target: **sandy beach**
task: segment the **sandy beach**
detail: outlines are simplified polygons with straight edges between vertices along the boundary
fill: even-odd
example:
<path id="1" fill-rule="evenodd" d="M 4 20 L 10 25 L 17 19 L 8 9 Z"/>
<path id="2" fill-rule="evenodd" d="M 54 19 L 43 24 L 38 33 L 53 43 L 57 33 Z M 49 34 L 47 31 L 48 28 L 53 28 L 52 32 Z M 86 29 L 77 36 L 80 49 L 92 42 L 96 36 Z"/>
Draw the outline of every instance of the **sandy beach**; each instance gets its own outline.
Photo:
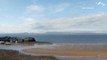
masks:
<path id="1" fill-rule="evenodd" d="M 39 54 L 46 54 L 55 55 L 68 56 L 77 56 L 90 57 L 107 57 L 107 44 L 61 44 L 63 45 L 59 44 L 61 45 L 52 46 L 51 48 L 36 48 L 24 49 L 23 51 L 28 53 Z"/>

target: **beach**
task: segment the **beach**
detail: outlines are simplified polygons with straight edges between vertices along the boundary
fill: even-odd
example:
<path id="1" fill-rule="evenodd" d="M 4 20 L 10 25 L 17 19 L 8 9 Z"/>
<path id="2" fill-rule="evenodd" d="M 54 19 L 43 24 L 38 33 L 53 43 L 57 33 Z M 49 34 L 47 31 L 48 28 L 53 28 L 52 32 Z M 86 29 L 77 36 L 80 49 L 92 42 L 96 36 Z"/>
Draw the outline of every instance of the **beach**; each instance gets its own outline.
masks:
<path id="1" fill-rule="evenodd" d="M 48 44 L 47 47 L 49 48 L 35 48 L 24 49 L 23 51 L 28 53 L 39 54 L 45 54 L 54 55 L 65 56 L 69 56 L 74 57 L 72 56 L 79 57 L 107 57 L 107 44 L 58 44 L 54 46 L 50 46 L 48 47 Z"/>
<path id="2" fill-rule="evenodd" d="M 28 44 L 20 44 L 6 45 L 0 45 L 0 49 L 8 50 L 12 50 L 17 51 L 22 54 L 26 55 L 35 56 L 50 56 L 55 57 L 60 60 L 107 60 L 107 44 L 105 43 L 101 43 L 95 44 L 97 43 L 93 44 L 95 43 L 87 43 L 89 44 L 85 43 L 59 43 L 47 44 L 29 43 L 31 44 L 26 43 Z"/>

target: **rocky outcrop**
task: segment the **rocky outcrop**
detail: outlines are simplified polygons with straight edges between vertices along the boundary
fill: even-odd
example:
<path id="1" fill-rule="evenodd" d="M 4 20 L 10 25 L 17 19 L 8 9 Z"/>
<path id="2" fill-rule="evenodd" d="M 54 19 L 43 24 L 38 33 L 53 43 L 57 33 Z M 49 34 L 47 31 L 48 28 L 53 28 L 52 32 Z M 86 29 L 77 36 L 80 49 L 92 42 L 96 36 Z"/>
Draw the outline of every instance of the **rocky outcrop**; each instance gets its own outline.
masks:
<path id="1" fill-rule="evenodd" d="M 22 40 L 25 42 L 35 42 L 35 38 L 29 37 L 27 37 Z"/>
<path id="2" fill-rule="evenodd" d="M 35 38 L 31 37 L 19 38 L 21 37 L 14 37 L 7 36 L 3 37 L 0 37 L 0 41 L 9 42 L 14 43 L 19 42 L 17 43 L 29 42 L 36 42 Z"/>

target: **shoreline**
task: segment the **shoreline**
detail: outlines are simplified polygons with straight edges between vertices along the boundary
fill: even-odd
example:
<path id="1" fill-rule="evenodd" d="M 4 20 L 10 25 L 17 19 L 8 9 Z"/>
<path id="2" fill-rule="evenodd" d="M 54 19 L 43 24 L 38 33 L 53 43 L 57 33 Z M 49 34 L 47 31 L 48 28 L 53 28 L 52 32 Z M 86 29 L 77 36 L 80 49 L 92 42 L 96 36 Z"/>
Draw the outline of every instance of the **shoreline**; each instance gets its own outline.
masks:
<path id="1" fill-rule="evenodd" d="M 36 56 L 53 56 L 59 59 L 60 60 L 85 60 L 83 59 L 88 60 L 86 59 L 90 60 L 88 59 L 93 60 L 98 60 L 98 59 L 102 60 L 100 59 L 107 60 L 107 56 L 103 57 L 105 56 L 100 57 L 102 56 L 84 56 L 78 55 L 80 56 L 75 55 L 77 56 L 73 55 L 66 55 L 65 53 L 61 53 L 66 51 L 70 52 L 73 51 L 71 52 L 76 51 L 73 53 L 79 53 L 80 51 L 87 50 L 87 49 L 91 51 L 92 49 L 92 52 L 94 48 L 94 52 L 95 51 L 99 49 L 100 52 L 101 50 L 101 54 L 103 50 L 103 53 L 107 54 L 107 53 L 105 53 L 107 50 L 107 44 L 101 44 L 103 43 L 97 44 L 84 44 L 80 43 L 80 44 L 75 43 L 77 44 L 73 43 L 54 43 L 52 44 L 22 44 L 8 45 L 1 45 L 0 48 L 3 49 L 10 50 L 14 50 L 19 51 L 19 53 L 27 55 Z M 53 52 L 48 52 L 51 50 Z M 60 54 L 58 53 L 60 50 Z M 38 52 L 37 50 L 38 48 Z M 96 48 L 98 49 L 95 49 Z M 89 54 L 89 51 L 88 52 Z"/>
<path id="2" fill-rule="evenodd" d="M 45 54 L 49 55 L 47 54 L 52 55 L 66 56 L 72 56 L 70 57 L 74 56 L 75 58 L 75 56 L 80 57 L 103 57 L 101 58 L 106 57 L 107 57 L 107 46 L 106 48 L 107 44 L 97 44 L 99 45 L 93 44 L 94 45 L 90 44 L 92 45 L 86 44 L 87 45 L 83 44 L 61 44 L 63 45 L 59 44 L 59 45 L 52 46 L 49 48 L 33 48 L 21 50 L 28 53 L 39 54 Z"/>
<path id="3" fill-rule="evenodd" d="M 36 55 L 39 55 L 40 54 L 40 55 L 56 55 L 56 56 L 69 56 L 69 57 L 99 57 L 99 58 L 105 58 L 106 57 L 107 58 L 107 52 L 99 52 L 99 51 L 96 52 L 96 51 L 92 51 L 90 52 L 90 51 L 68 51 L 68 52 L 64 52 L 66 50 L 62 51 L 60 50 L 60 51 L 53 51 L 52 49 L 50 52 L 48 49 L 27 49 L 27 50 L 23 50 L 24 52 L 31 53 L 31 54 L 36 54 Z M 71 52 L 70 54 L 69 52 Z M 63 53 L 64 52 L 64 53 Z"/>

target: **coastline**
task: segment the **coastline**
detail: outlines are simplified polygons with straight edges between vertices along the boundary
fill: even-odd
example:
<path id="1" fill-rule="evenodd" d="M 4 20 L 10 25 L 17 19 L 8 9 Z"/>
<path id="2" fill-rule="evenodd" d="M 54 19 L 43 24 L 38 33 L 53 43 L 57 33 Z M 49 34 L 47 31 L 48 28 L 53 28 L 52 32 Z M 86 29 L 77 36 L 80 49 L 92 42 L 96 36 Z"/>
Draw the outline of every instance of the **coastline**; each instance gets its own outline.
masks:
<path id="1" fill-rule="evenodd" d="M 47 45 L 48 48 L 32 48 L 21 50 L 27 53 L 40 54 L 54 55 L 65 56 L 67 56 L 74 57 L 72 56 L 77 57 L 107 57 L 107 44 L 56 44 L 56 45 L 48 47 Z"/>
<path id="2" fill-rule="evenodd" d="M 106 54 L 107 49 L 107 45 L 105 42 L 104 44 L 102 43 L 92 44 L 94 43 L 89 44 L 91 43 L 86 44 L 85 42 L 85 44 L 81 43 L 76 44 L 78 43 L 60 43 L 46 44 L 35 44 L 31 43 L 29 44 L 21 44 L 7 45 L 2 45 L 1 44 L 0 49 L 8 50 L 12 50 L 19 51 L 19 53 L 26 55 L 35 56 L 53 56 L 60 60 L 85 60 L 83 59 L 88 60 L 86 59 L 90 60 L 88 59 L 93 60 L 99 60 L 97 59 L 101 60 L 104 59 L 102 60 L 107 60 L 107 54 L 106 56 L 107 52 Z M 87 53 L 91 53 L 93 52 L 98 52 L 96 57 L 95 53 L 94 55 L 88 55 L 86 56 Z M 101 55 L 102 53 L 103 55 L 104 56 L 99 55 L 99 51 Z M 81 51 L 85 52 L 84 53 L 84 55 L 82 52 Z M 73 53 L 76 54 L 76 55 L 73 55 Z M 77 55 L 77 54 L 79 53 L 79 55 Z M 81 55 L 80 53 L 81 52 Z"/>

